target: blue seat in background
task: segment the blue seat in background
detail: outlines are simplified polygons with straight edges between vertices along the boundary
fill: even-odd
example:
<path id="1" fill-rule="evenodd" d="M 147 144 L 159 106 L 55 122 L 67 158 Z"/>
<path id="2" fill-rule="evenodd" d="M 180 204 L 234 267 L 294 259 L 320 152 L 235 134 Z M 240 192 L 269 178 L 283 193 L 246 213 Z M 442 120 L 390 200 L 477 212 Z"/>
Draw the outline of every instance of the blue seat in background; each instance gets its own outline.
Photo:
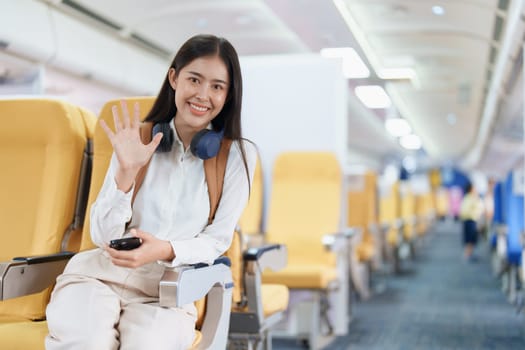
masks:
<path id="1" fill-rule="evenodd" d="M 493 196 L 494 202 L 494 208 L 492 224 L 492 230 L 490 240 L 490 245 L 492 249 L 496 249 L 497 243 L 497 228 L 505 225 L 504 194 L 504 190 L 505 188 L 502 182 L 498 182 L 495 184 Z"/>
<path id="2" fill-rule="evenodd" d="M 514 182 L 514 174 L 511 172 L 507 177 L 505 184 L 506 202 L 507 204 L 505 209 L 506 211 L 507 235 L 507 259 L 509 264 L 517 266 L 521 264 L 521 260 L 522 246 L 520 236 L 524 229 L 524 207 L 523 209 L 524 201 L 523 194 L 518 192 Z"/>

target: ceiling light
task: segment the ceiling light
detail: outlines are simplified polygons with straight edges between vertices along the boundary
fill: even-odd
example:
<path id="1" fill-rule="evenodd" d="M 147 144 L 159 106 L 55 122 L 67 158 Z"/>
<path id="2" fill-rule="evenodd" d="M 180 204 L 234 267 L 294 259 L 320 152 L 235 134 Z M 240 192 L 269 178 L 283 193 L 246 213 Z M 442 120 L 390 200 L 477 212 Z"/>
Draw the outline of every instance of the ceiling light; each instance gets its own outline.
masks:
<path id="1" fill-rule="evenodd" d="M 366 78 L 370 76 L 370 72 L 368 68 L 361 58 L 353 48 L 347 47 L 341 48 L 323 48 L 320 53 L 323 57 L 334 58 L 342 58 L 343 72 L 344 76 L 349 79 L 356 78 Z"/>
<path id="2" fill-rule="evenodd" d="M 378 76 L 382 79 L 415 79 L 416 77 L 416 73 L 414 69 L 412 68 L 383 68 L 379 70 L 378 71 Z"/>
<path id="3" fill-rule="evenodd" d="M 403 148 L 410 150 L 415 150 L 420 149 L 422 145 L 420 137 L 414 134 L 410 134 L 408 135 L 402 136 L 400 139 L 400 143 Z"/>
<path id="4" fill-rule="evenodd" d="M 416 72 L 410 68 L 401 68 L 402 75 L 398 69 L 393 70 L 389 69 L 385 69 L 382 64 L 382 59 L 380 59 L 368 41 L 368 36 L 365 31 L 365 29 L 360 26 L 354 17 L 345 0 L 332 0 L 337 9 L 367 58 L 368 62 L 380 78 L 385 79 L 411 79 L 414 84 L 418 84 Z"/>
<path id="5" fill-rule="evenodd" d="M 385 91 L 381 86 L 375 85 L 370 85 L 366 86 L 358 86 L 354 89 L 357 96 L 365 106 L 372 109 L 376 109 L 387 108 L 391 106 L 391 101 L 389 97 Z"/>
<path id="6" fill-rule="evenodd" d="M 395 137 L 399 137 L 407 135 L 411 133 L 411 128 L 407 121 L 405 119 L 399 118 L 388 118 L 385 122 L 385 127 L 388 132 L 393 136 Z"/>
<path id="7" fill-rule="evenodd" d="M 445 9 L 441 6 L 437 5 L 433 5 L 435 6 L 432 6 L 432 12 L 434 15 L 441 16 L 445 14 Z"/>

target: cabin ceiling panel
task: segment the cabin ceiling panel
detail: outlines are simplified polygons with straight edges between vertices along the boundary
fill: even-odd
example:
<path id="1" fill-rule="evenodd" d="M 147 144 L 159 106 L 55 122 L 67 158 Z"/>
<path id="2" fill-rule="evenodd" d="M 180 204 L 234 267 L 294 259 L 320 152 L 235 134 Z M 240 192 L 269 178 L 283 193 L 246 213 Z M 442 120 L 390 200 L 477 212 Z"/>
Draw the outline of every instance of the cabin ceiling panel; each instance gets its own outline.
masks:
<path id="1" fill-rule="evenodd" d="M 287 53 L 298 53 L 308 51 L 303 43 L 268 7 L 262 0 L 230 0 L 218 1 L 212 0 L 190 1 L 153 0 L 148 2 L 132 0 L 103 1 L 99 0 L 76 0 L 80 5 L 122 27 L 121 32 L 122 36 L 136 35 L 170 52 L 176 52 L 185 40 L 193 35 L 201 33 L 211 33 L 229 38 L 235 46 L 240 55 Z"/>
<path id="2" fill-rule="evenodd" d="M 63 7 L 81 6 L 115 25 L 114 32 L 124 39 L 135 37 L 172 54 L 191 35 L 206 32 L 226 37 L 233 43 L 240 55 L 317 52 L 324 47 L 354 47 L 371 69 L 371 78 L 348 82 L 350 88 L 363 84 L 377 84 L 386 86 L 398 112 L 407 119 L 421 138 L 428 154 L 438 159 L 459 160 L 474 143 L 479 132 L 475 126 L 479 125 L 485 105 L 487 91 L 504 34 L 507 6 L 512 1 L 492 0 L 453 0 L 437 2 L 432 0 L 216 0 L 153 0 L 149 1 L 125 0 L 74 0 L 52 1 L 40 0 Z M 377 110 L 354 114 L 349 107 L 350 135 L 352 146 L 386 154 L 399 148 L 380 127 L 366 122 L 366 118 L 373 118 L 382 125 L 383 119 L 391 111 Z M 511 91 L 504 91 L 513 102 L 500 108 L 501 113 L 493 124 L 491 133 L 504 137 L 516 138 L 518 126 L 521 120 L 522 98 L 510 97 Z M 412 68 L 416 75 L 415 79 L 386 81 L 377 77 L 379 68 Z M 351 32 L 347 21 L 334 3 L 344 4 L 363 36 Z M 505 71 L 508 86 L 521 84 L 515 82 L 516 72 L 509 66 Z M 441 5 L 445 12 L 441 17 L 432 12 L 433 5 Z M 510 60 L 518 60 L 519 49 L 513 49 Z M 516 35 L 515 45 L 519 48 L 524 35 Z M 363 37 L 368 47 L 360 47 Z M 525 9 L 520 26 L 524 28 Z M 380 140 L 374 144 L 370 139 Z"/>

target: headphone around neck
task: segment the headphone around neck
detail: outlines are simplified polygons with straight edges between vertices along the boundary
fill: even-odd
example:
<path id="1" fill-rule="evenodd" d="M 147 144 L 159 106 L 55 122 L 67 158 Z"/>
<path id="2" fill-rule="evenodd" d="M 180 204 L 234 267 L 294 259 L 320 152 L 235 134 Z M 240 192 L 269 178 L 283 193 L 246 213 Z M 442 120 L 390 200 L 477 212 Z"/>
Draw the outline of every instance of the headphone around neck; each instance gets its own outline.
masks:
<path id="1" fill-rule="evenodd" d="M 193 155 L 203 160 L 215 157 L 219 151 L 222 139 L 224 135 L 224 128 L 219 132 L 207 129 L 203 129 L 196 134 L 192 139 L 190 146 L 190 149 Z M 162 123 L 156 123 L 152 129 L 152 139 L 157 133 L 161 132 L 163 136 L 155 152 L 163 153 L 171 150 L 174 140 L 174 133 L 169 123 L 164 122 Z"/>

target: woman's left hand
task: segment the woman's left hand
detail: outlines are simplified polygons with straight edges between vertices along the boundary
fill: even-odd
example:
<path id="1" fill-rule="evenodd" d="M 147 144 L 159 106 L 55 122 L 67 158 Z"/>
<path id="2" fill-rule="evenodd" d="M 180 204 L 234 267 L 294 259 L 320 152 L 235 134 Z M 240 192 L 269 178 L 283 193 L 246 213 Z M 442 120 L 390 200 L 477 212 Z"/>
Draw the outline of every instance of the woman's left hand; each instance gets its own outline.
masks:
<path id="1" fill-rule="evenodd" d="M 138 248 L 131 250 L 117 250 L 106 246 L 105 249 L 111 257 L 113 264 L 124 267 L 136 268 L 146 264 L 160 260 L 170 261 L 174 259 L 175 255 L 172 247 L 169 241 L 161 240 L 150 234 L 136 229 L 130 230 L 131 235 L 139 238 L 142 240 L 142 244 Z"/>

